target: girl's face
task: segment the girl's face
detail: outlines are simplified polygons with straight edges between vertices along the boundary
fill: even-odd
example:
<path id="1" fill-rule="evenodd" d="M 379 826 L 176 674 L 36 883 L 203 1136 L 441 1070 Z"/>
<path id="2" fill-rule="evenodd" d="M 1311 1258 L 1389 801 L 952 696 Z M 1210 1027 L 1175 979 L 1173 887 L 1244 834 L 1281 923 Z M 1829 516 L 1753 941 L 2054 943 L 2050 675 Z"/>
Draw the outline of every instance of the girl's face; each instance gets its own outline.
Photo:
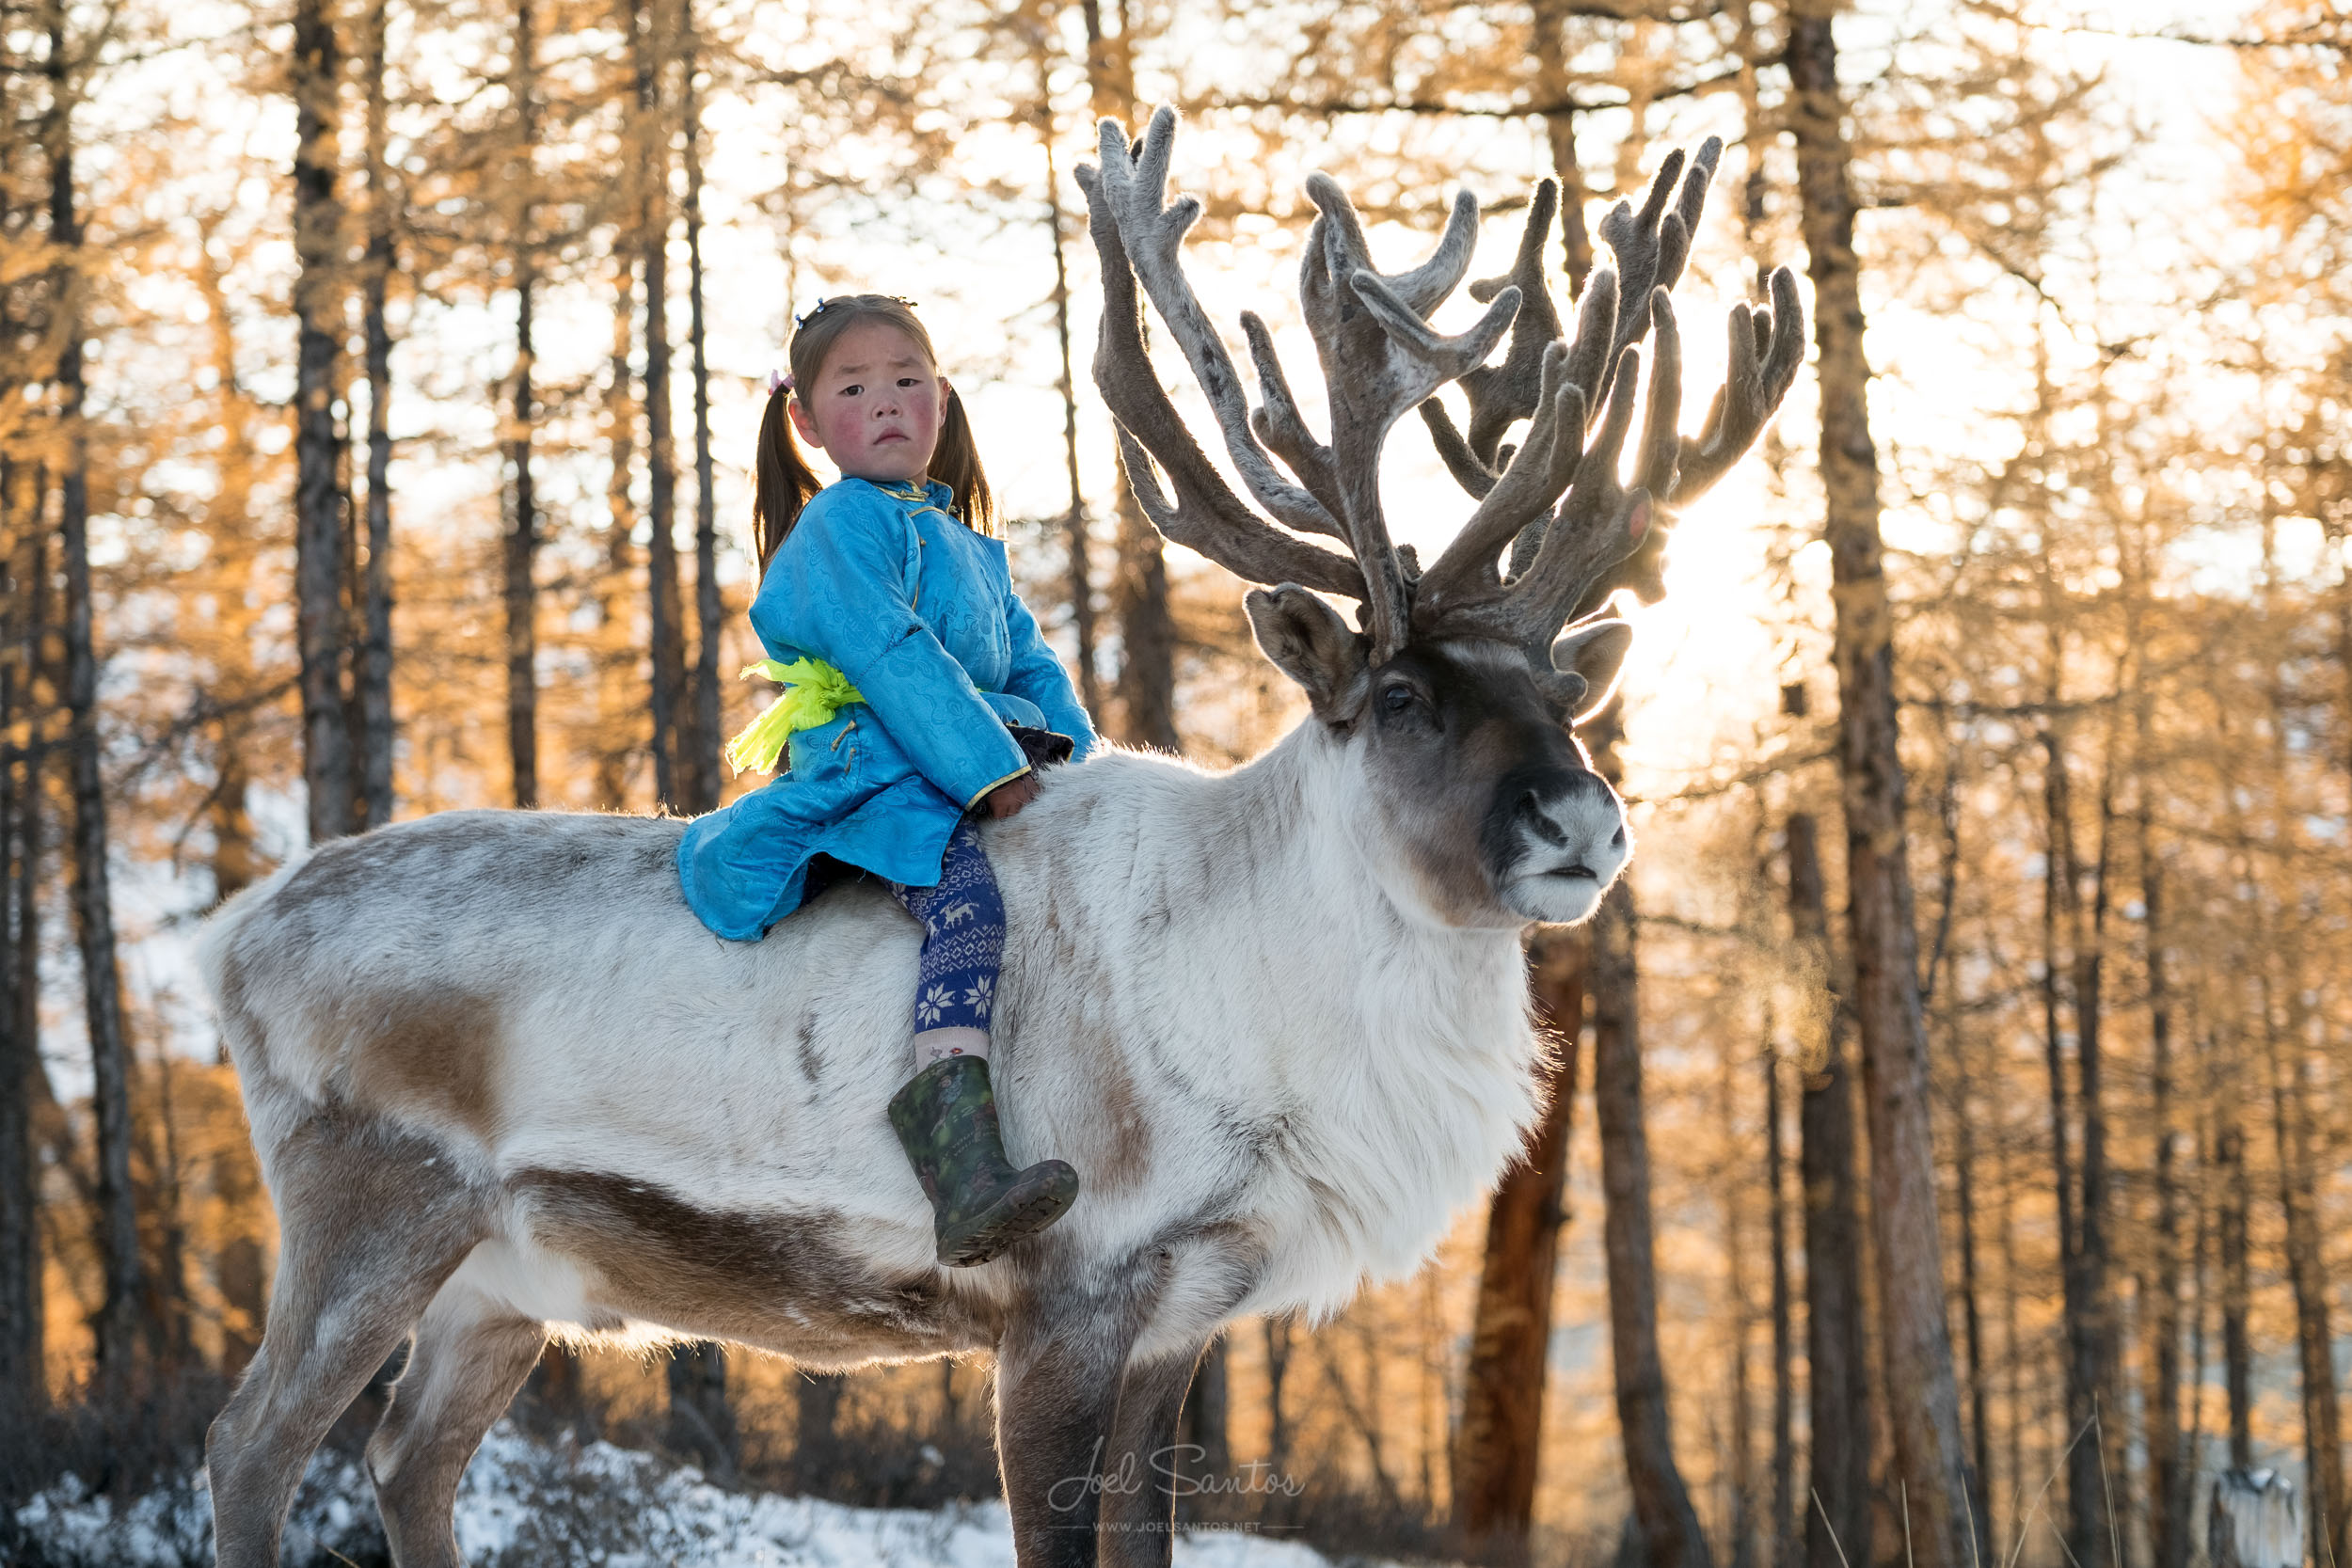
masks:
<path id="1" fill-rule="evenodd" d="M 948 385 L 919 345 L 901 329 L 882 321 L 865 320 L 849 326 L 835 341 L 810 386 L 799 388 L 787 406 L 800 439 L 825 451 L 844 476 L 881 482 L 917 481 L 925 476 L 943 427 Z"/>

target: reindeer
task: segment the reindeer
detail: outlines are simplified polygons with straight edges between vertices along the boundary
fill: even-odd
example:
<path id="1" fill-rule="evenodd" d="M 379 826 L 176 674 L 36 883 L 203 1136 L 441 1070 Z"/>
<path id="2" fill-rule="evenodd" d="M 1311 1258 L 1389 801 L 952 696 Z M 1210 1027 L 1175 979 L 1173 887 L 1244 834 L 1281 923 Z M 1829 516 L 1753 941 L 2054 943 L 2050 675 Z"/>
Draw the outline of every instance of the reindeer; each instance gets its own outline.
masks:
<path id="1" fill-rule="evenodd" d="M 877 886 L 840 886 L 750 944 L 711 936 L 680 900 L 669 818 L 453 812 L 329 844 L 235 899 L 206 926 L 199 949 L 281 1224 L 281 1251 L 262 1347 L 208 1437 L 219 1562 L 274 1565 L 283 1517 L 314 1445 L 391 1351 L 413 1347 L 366 1457 L 395 1560 L 406 1568 L 457 1563 L 452 1508 L 461 1470 L 550 1338 L 646 1347 L 691 1337 L 758 1346 L 815 1368 L 993 1353 L 1002 1477 L 1024 1566 L 1169 1562 L 1174 1426 L 1200 1352 L 1238 1314 L 1336 1311 L 1367 1279 L 1409 1272 L 1518 1147 L 1539 1074 L 1519 947 L 1529 923 L 1584 920 L 1630 854 L 1623 809 L 1571 732 L 1608 689 L 1629 641 L 1625 623 L 1591 611 L 1655 555 L 1660 510 L 1705 490 L 1750 446 L 1802 361 L 1801 310 L 1788 272 L 1774 274 L 1770 310 L 1732 309 L 1730 376 L 1697 438 L 1678 437 L 1678 344 L 1668 301 L 1720 145 L 1668 162 L 1639 214 L 1621 204 L 1602 227 L 1615 264 L 1592 276 L 1565 342 L 1541 271 L 1557 190 L 1540 187 L 1510 277 L 1472 286 L 1485 313 L 1454 338 L 1426 321 L 1468 269 L 1478 207 L 1465 192 L 1425 264 L 1382 276 L 1342 188 L 1319 174 L 1300 293 L 1329 395 L 1330 441 L 1311 435 L 1257 316 L 1242 318 L 1262 396 L 1253 410 L 1179 259 L 1199 203 L 1164 199 L 1176 120 L 1163 109 L 1137 146 L 1105 123 L 1099 168 L 1082 169 L 1106 304 L 1095 364 L 1140 501 L 1160 531 L 1257 584 L 1245 606 L 1263 651 L 1305 690 L 1311 716 L 1262 756 L 1226 773 L 1120 750 L 1047 774 L 1035 805 L 985 830 L 1010 918 L 993 1047 L 1009 1149 L 1069 1158 L 1086 1187 L 1067 1217 L 985 1268 L 937 1268 L 929 1209 L 886 1125 L 919 933 Z M 1456 380 L 1470 397 L 1469 428 L 1430 424 L 1477 506 L 1426 571 L 1388 537 L 1376 477 L 1390 427 Z M 1257 511 L 1240 499 L 1186 430 L 1145 354 L 1137 280 L 1188 359 Z M 1645 332 L 1656 343 L 1632 488 L 1620 482 Z M 1359 601 L 1360 630 L 1321 595 Z"/>

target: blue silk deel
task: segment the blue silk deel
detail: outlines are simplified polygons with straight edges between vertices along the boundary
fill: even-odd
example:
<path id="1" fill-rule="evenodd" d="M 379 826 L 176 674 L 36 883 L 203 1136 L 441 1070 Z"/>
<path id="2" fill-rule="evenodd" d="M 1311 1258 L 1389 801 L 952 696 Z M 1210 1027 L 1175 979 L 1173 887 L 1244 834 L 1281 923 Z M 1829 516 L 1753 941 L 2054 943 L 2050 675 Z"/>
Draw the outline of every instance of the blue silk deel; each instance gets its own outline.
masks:
<path id="1" fill-rule="evenodd" d="M 676 858 L 686 900 L 720 936 L 755 941 L 803 902 L 811 860 L 821 854 L 913 888 L 937 884 L 948 838 L 963 813 L 988 791 L 1028 768 L 1007 721 L 1071 735 L 1082 759 L 1097 739 L 1067 675 L 1011 585 L 1004 544 L 972 531 L 947 512 L 952 496 L 944 484 L 884 484 L 850 478 L 814 496 L 771 560 L 749 614 L 768 656 L 786 663 L 809 656 L 838 668 L 866 699 L 840 708 L 830 722 L 790 735 L 785 770 L 772 783 L 688 824 Z"/>

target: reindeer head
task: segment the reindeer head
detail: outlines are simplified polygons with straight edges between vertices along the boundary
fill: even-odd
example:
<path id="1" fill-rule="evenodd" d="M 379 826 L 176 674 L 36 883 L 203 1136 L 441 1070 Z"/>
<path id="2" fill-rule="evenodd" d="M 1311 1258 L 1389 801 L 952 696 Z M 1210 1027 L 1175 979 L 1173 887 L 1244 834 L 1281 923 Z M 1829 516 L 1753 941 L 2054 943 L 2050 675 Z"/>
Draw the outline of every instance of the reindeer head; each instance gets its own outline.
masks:
<path id="1" fill-rule="evenodd" d="M 1375 272 L 1358 214 L 1337 182 L 1318 172 L 1306 184 L 1315 207 L 1299 291 L 1328 392 L 1330 442 L 1309 432 L 1259 316 L 1240 320 L 1259 379 L 1260 406 L 1248 408 L 1233 362 L 1182 271 L 1181 244 L 1201 211 L 1196 198 L 1164 199 L 1177 119 L 1163 107 L 1138 144 L 1104 121 L 1099 167 L 1078 168 L 1103 267 L 1104 309 L 1095 365 L 1136 498 L 1160 531 L 1260 585 L 1245 600 L 1261 648 L 1306 690 L 1316 719 L 1359 768 L 1375 863 L 1404 868 L 1414 901 L 1452 925 L 1486 926 L 1586 918 L 1630 854 L 1621 804 L 1572 733 L 1606 702 L 1630 635 L 1604 608 L 1620 586 L 1655 600 L 1664 511 L 1705 491 L 1744 452 L 1787 391 L 1803 356 L 1801 307 L 1787 269 L 1772 274 L 1771 309 L 1731 309 L 1729 373 L 1697 438 L 1679 436 L 1679 342 L 1667 291 L 1679 275 L 1722 143 L 1710 137 L 1688 170 L 1671 155 L 1639 214 L 1622 202 L 1600 225 L 1616 264 L 1596 270 L 1582 292 L 1574 336 L 1565 341 L 1542 268 L 1558 187 L 1539 184 L 1512 273 L 1470 286 L 1486 311 L 1458 337 L 1440 337 L 1426 320 L 1467 273 L 1476 236 L 1477 201 L 1463 191 L 1431 259 L 1402 275 Z M 1379 456 L 1391 427 L 1418 405 L 1452 473 L 1478 501 L 1460 532 L 1426 570 L 1390 539 L 1379 498 Z M 1146 353 L 1137 280 L 1188 358 L 1236 469 L 1266 515 L 1237 497 L 1178 416 Z M 1656 353 L 1632 488 L 1618 474 L 1640 380 L 1641 339 L 1654 330 Z M 1433 394 L 1457 381 L 1470 400 L 1468 434 L 1458 431 Z M 1360 629 L 1352 628 L 1318 593 L 1359 600 Z M 1529 424 L 1515 451 L 1502 438 L 1521 419 Z M 1344 555 L 1303 536 L 1339 540 Z"/>

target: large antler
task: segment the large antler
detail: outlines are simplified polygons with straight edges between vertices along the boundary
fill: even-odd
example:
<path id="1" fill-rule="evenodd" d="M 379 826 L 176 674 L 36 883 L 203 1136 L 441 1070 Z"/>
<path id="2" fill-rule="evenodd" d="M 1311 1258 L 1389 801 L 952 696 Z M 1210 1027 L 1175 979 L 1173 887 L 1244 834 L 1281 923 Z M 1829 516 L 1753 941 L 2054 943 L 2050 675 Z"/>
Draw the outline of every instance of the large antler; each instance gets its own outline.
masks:
<path id="1" fill-rule="evenodd" d="M 1680 275 L 1723 143 L 1710 136 L 1692 160 L 1671 154 L 1639 211 L 1620 202 L 1599 227 L 1614 261 L 1589 277 L 1567 341 L 1547 287 L 1542 258 L 1560 198 L 1551 181 L 1539 184 L 1512 271 L 1470 287 L 1486 310 L 1466 333 L 1443 338 L 1425 318 L 1462 281 L 1475 240 L 1477 202 L 1461 192 L 1435 253 L 1418 269 L 1386 277 L 1374 270 L 1360 220 L 1337 182 L 1318 172 L 1306 184 L 1318 212 L 1301 267 L 1300 299 L 1327 384 L 1332 436 L 1320 442 L 1302 418 L 1262 319 L 1246 311 L 1240 320 L 1259 379 L 1260 406 L 1249 408 L 1232 358 L 1184 274 L 1180 247 L 1201 210 L 1196 198 L 1165 199 L 1177 117 L 1162 108 L 1136 145 L 1111 121 L 1101 126 L 1101 165 L 1077 169 L 1104 270 L 1104 307 L 1094 375 L 1114 415 L 1136 497 L 1161 532 L 1258 583 L 1290 582 L 1361 599 L 1375 662 L 1390 658 L 1411 635 L 1485 637 L 1522 647 L 1539 674 L 1550 673 L 1549 645 L 1564 625 L 1620 586 L 1660 508 L 1690 501 L 1712 484 L 1752 443 L 1791 384 L 1803 355 L 1803 316 L 1790 273 L 1772 274 L 1771 309 L 1732 308 L 1729 373 L 1697 438 L 1679 436 L 1680 347 L 1668 291 Z M 1378 491 L 1379 453 L 1395 420 L 1419 405 L 1454 476 L 1480 501 L 1464 529 L 1425 574 L 1416 575 L 1388 535 Z M 1137 280 L 1188 359 L 1236 469 L 1263 514 L 1237 496 L 1185 427 L 1148 358 Z M 1617 476 L 1640 387 L 1641 339 L 1655 334 L 1655 360 L 1631 488 Z M 1456 428 L 1432 394 L 1458 379 L 1471 404 L 1467 435 Z M 1344 557 L 1300 537 L 1311 532 L 1346 542 Z M 1511 343 L 1499 365 L 1483 363 L 1508 329 Z M 1502 439 L 1521 420 L 1528 425 L 1516 451 Z"/>
<path id="2" fill-rule="evenodd" d="M 1680 276 L 1723 144 L 1710 136 L 1686 168 L 1679 151 L 1667 158 L 1639 212 L 1621 201 L 1599 226 L 1615 264 L 1596 269 L 1583 291 L 1574 338 L 1565 345 L 1543 342 L 1560 321 L 1546 291 L 1542 257 L 1556 205 L 1549 182 L 1539 188 L 1510 275 L 1472 285 L 1475 294 L 1515 286 L 1527 299 L 1502 364 L 1460 378 L 1471 408 L 1467 437 L 1433 399 L 1422 410 L 1446 466 L 1480 503 L 1470 521 L 1422 578 L 1415 606 L 1415 627 L 1427 635 L 1477 635 L 1510 640 L 1538 662 L 1565 622 L 1597 607 L 1616 586 L 1631 585 L 1655 599 L 1654 580 L 1629 578 L 1635 554 L 1653 561 L 1657 508 L 1685 504 L 1711 486 L 1750 446 L 1792 382 L 1803 356 L 1803 319 L 1793 277 L 1784 267 L 1772 275 L 1772 309 L 1732 308 L 1729 372 L 1698 438 L 1678 436 L 1680 351 L 1668 291 Z M 1630 432 L 1643 335 L 1655 331 L 1655 361 L 1632 489 L 1617 479 L 1624 440 Z M 1500 445 L 1504 432 L 1522 418 L 1531 422 L 1517 452 Z M 1507 577 L 1497 574 L 1505 548 L 1511 556 Z M 1589 442 L 1585 420 L 1600 420 Z"/>
<path id="3" fill-rule="evenodd" d="M 1380 450 L 1393 422 L 1446 383 L 1476 368 L 1508 330 L 1520 300 L 1517 289 L 1501 289 L 1472 328 L 1452 339 L 1437 334 L 1424 318 L 1461 280 L 1475 243 L 1477 205 L 1462 192 L 1435 253 L 1420 268 L 1389 277 L 1374 271 L 1361 224 L 1343 190 L 1325 174 L 1311 176 L 1307 192 L 1319 210 L 1301 269 L 1300 298 L 1326 380 L 1333 431 L 1328 445 L 1315 440 L 1295 404 L 1263 321 L 1246 314 L 1242 322 L 1259 374 L 1263 406 L 1249 411 L 1230 355 L 1182 271 L 1181 245 L 1201 210 L 1194 198 L 1164 203 L 1176 116 L 1163 107 L 1135 147 L 1113 122 L 1101 127 L 1101 166 L 1078 170 L 1104 274 L 1105 315 L 1096 358 L 1096 379 L 1118 420 L 1137 498 L 1161 531 L 1258 582 L 1294 581 L 1362 598 L 1375 660 L 1390 658 L 1407 640 L 1412 581 L 1388 533 L 1377 490 Z M 1330 534 L 1349 544 L 1352 564 L 1277 527 L 1234 496 L 1184 427 L 1146 355 L 1133 289 L 1137 279 L 1185 355 L 1213 409 L 1232 460 L 1259 503 L 1290 529 Z M 1146 454 L 1165 470 L 1176 494 L 1173 506 L 1150 477 Z M 1267 571 L 1275 563 L 1303 563 L 1306 570 Z M 1291 469 L 1295 482 L 1275 467 L 1274 453 Z"/>

